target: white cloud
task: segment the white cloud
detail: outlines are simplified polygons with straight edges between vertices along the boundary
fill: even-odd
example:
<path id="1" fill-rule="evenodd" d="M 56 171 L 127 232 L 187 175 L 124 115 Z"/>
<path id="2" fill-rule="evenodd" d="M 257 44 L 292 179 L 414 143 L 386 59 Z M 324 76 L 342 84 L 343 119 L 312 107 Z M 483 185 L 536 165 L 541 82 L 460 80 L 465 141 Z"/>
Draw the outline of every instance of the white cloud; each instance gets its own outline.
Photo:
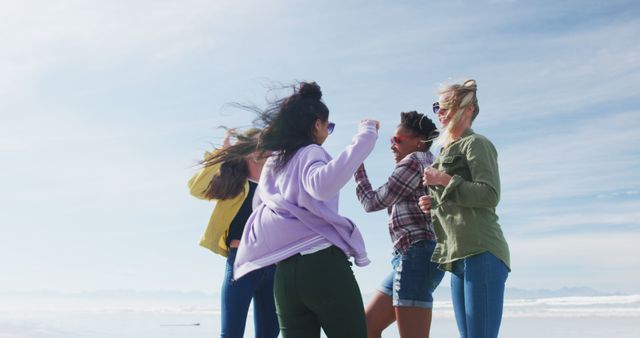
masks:
<path id="1" fill-rule="evenodd" d="M 169 271 L 158 246 L 179 252 L 170 258 L 204 267 L 214 257 L 194 258 L 189 250 L 202 253 L 195 243 L 209 215 L 210 205 L 190 200 L 184 185 L 198 156 L 208 145 L 205 138 L 216 124 L 247 123 L 246 115 L 214 114 L 221 105 L 250 94 L 246 84 L 265 77 L 280 81 L 319 79 L 339 128 L 326 145 L 334 154 L 348 143 L 357 120 L 365 116 L 382 120 L 384 130 L 370 165 L 379 168 L 374 181 L 381 182 L 385 171 L 391 168 L 387 139 L 402 110 L 428 108 L 439 81 L 472 75 L 479 79 L 482 107 L 477 129 L 498 142 L 503 182 L 502 211 L 512 223 L 505 225 L 514 255 L 513 283 L 538 287 L 583 285 L 579 278 L 592 278 L 607 290 L 625 284 L 597 275 L 600 269 L 636 280 L 637 260 L 628 259 L 638 221 L 639 111 L 615 108 L 594 117 L 588 106 L 636 100 L 640 47 L 631 43 L 640 27 L 638 20 L 618 20 L 559 31 L 538 26 L 540 14 L 557 8 L 553 4 L 542 6 L 503 1 L 473 5 L 446 2 L 390 6 L 383 2 L 361 5 L 315 2 L 305 4 L 190 0 L 185 2 L 163 1 L 28 1 L 0 3 L 0 104 L 1 196 L 8 211 L 2 213 L 3 253 L 20 253 L 0 287 L 37 287 L 39 270 L 50 271 L 38 258 L 59 259 L 63 272 L 50 285 L 73 288 L 146 286 L 160 279 L 167 288 L 206 287 L 221 274 L 222 259 L 205 271 L 188 266 Z M 384 260 L 389 249 L 384 215 L 362 216 L 359 208 L 349 211 L 356 222 L 379 223 L 379 227 L 363 230 L 378 261 Z M 387 273 L 386 261 L 362 271 L 367 278 Z M 85 260 L 96 262 L 82 285 L 76 275 Z M 579 275 L 566 277 L 556 271 L 571 264 L 583 267 Z M 577 231 L 600 225 L 612 231 Z M 130 271 L 140 273 L 137 282 L 126 278 Z M 106 276 L 113 266 L 118 266 L 119 276 Z M 539 267 L 540 262 L 552 264 L 550 273 Z M 507 137 L 521 130 L 526 137 Z M 591 270 L 583 265 L 592 260 Z M 155 258 L 142 255 L 152 251 Z"/>
<path id="2" fill-rule="evenodd" d="M 542 207 L 534 207 L 523 210 L 508 210 L 514 215 L 509 215 L 513 223 L 505 224 L 510 234 L 520 236 L 533 236 L 537 237 L 552 236 L 559 233 L 574 233 L 589 234 L 596 238 L 608 233 L 615 233 L 628 231 L 632 229 L 640 229 L 640 201 L 634 200 L 632 201 L 612 201 L 605 203 L 594 201 L 581 204 L 577 203 L 573 205 L 546 205 Z"/>
<path id="3" fill-rule="evenodd" d="M 508 286 L 534 289 L 539 288 L 560 288 L 568 285 L 575 286 L 588 286 L 605 291 L 614 292 L 636 292 L 636 281 L 640 279 L 640 272 L 637 268 L 640 262 L 635 253 L 640 236 L 637 231 L 613 232 L 602 231 L 598 235 L 574 233 L 536 237 L 532 236 L 513 236 L 509 238 L 512 260 L 512 272 L 509 278 Z"/>
<path id="4" fill-rule="evenodd" d="M 592 118 L 586 116 L 578 120 L 561 120 L 560 125 L 549 126 L 548 134 L 523 139 L 500 149 L 501 173 L 505 192 L 503 197 L 521 204 L 534 204 L 539 201 L 560 200 L 576 197 L 595 197 L 600 194 L 621 190 L 637 189 L 639 184 L 637 168 L 640 164 L 640 155 L 636 146 L 640 141 L 640 112 L 632 111 L 617 114 L 613 112 Z"/>
<path id="5" fill-rule="evenodd" d="M 592 25 L 577 30 L 531 34 L 527 36 L 513 34 L 488 37 L 489 41 L 476 41 L 472 48 L 481 51 L 486 50 L 483 46 L 489 46 L 499 54 L 487 53 L 490 59 L 479 59 L 474 68 L 474 72 L 479 80 L 482 110 L 490 113 L 491 119 L 479 119 L 481 124 L 498 127 L 506 122 L 520 122 L 545 118 L 557 119 L 562 116 L 571 115 L 580 110 L 587 110 L 592 105 L 636 98 L 640 93 L 640 88 L 628 84 L 640 82 L 640 46 L 628 42 L 633 40 L 640 28 L 640 20 L 627 21 L 612 21 L 606 25 Z"/>
<path id="6" fill-rule="evenodd" d="M 7 33 L 0 36 L 0 42 L 3 48 L 0 54 L 0 96 L 29 95 L 29 86 L 45 74 L 62 66 L 83 69 L 108 69 L 120 64 L 137 60 L 143 65 L 153 62 L 179 61 L 190 53 L 209 51 L 234 38 L 228 31 L 230 27 L 248 29 L 254 26 L 231 25 L 242 15 L 248 22 L 258 15 L 255 11 L 260 8 L 260 4 L 239 3 L 228 1 L 189 0 L 180 2 L 170 1 L 112 1 L 106 2 L 84 1 L 27 1 L 18 2 L 0 2 L 0 30 Z"/>

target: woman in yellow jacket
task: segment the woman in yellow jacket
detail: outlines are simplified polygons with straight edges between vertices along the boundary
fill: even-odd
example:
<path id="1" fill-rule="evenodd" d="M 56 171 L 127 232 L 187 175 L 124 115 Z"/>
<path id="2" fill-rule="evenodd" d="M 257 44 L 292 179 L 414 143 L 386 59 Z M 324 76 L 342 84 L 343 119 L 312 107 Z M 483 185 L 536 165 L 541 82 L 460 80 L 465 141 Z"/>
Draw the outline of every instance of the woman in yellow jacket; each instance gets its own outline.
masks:
<path id="1" fill-rule="evenodd" d="M 237 134 L 232 128 L 227 134 L 222 148 L 206 154 L 202 162 L 203 168 L 190 179 L 188 184 L 192 195 L 198 198 L 217 201 L 208 225 L 199 244 L 227 258 L 225 273 L 221 294 L 221 309 L 222 315 L 221 338 L 243 338 L 248 309 L 252 299 L 254 304 L 254 315 L 255 337 L 266 338 L 274 338 L 278 336 L 279 330 L 273 294 L 273 282 L 275 266 L 268 266 L 252 272 L 237 280 L 233 280 L 233 266 L 245 223 L 252 211 L 254 196 L 263 165 L 266 159 L 255 150 L 260 129 L 250 129 L 242 134 Z M 237 142 L 231 146 L 230 137 L 236 136 Z"/>

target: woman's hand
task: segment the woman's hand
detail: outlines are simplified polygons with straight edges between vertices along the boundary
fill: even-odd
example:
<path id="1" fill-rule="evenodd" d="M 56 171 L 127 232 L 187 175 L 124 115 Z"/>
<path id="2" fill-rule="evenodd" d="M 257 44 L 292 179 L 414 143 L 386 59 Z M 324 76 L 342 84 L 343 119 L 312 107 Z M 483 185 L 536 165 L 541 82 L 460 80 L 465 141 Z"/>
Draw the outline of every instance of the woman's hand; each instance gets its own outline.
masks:
<path id="1" fill-rule="evenodd" d="M 448 185 L 449 181 L 451 180 L 451 176 L 432 167 L 428 167 L 424 169 L 423 178 L 423 185 L 426 186 L 430 185 L 433 186 L 439 185 L 444 186 Z"/>
<path id="2" fill-rule="evenodd" d="M 364 125 L 371 123 L 369 122 L 373 122 L 375 123 L 376 131 L 378 131 L 380 127 L 380 122 L 376 120 L 374 120 L 364 119 L 360 121 L 360 124 L 366 124 Z"/>
<path id="3" fill-rule="evenodd" d="M 426 196 L 421 196 L 419 199 L 419 203 L 418 203 L 421 210 L 426 214 L 430 214 L 431 207 L 432 205 L 432 201 L 430 196 L 424 195 Z"/>
<path id="4" fill-rule="evenodd" d="M 227 129 L 227 130 L 223 140 L 223 148 L 227 148 L 227 147 L 231 146 L 231 139 L 235 134 L 236 130 L 235 128 L 234 128 Z"/>

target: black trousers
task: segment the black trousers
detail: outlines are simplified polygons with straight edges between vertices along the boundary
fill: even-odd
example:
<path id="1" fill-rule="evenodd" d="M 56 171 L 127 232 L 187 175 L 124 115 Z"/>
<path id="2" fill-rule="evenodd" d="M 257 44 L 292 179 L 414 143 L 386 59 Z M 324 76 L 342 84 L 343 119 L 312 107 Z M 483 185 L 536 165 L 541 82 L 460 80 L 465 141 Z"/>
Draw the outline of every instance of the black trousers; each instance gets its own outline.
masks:
<path id="1" fill-rule="evenodd" d="M 360 291 L 349 262 L 343 252 L 335 246 L 314 253 L 306 255 L 296 255 L 277 264 L 274 285 L 276 309 L 283 338 L 319 338 L 321 327 L 329 338 L 367 338 L 366 322 L 363 303 Z"/>

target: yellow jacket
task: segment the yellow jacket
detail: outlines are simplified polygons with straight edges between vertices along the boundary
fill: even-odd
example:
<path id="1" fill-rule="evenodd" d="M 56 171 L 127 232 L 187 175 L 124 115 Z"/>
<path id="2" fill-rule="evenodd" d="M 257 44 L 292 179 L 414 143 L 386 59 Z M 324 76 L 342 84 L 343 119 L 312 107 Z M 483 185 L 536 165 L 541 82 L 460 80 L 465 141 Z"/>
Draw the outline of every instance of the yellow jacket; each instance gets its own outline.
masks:
<path id="1" fill-rule="evenodd" d="M 205 231 L 199 243 L 199 245 L 211 250 L 216 253 L 226 257 L 229 251 L 226 240 L 231 222 L 238 212 L 249 191 L 249 186 L 248 181 L 245 181 L 243 191 L 237 196 L 230 199 L 218 200 L 209 221 Z M 220 172 L 221 163 L 215 165 L 203 168 L 198 172 L 189 180 L 188 185 L 191 194 L 200 199 L 210 200 L 204 196 L 206 190 L 213 177 Z M 211 154 L 205 153 L 205 158 Z"/>

